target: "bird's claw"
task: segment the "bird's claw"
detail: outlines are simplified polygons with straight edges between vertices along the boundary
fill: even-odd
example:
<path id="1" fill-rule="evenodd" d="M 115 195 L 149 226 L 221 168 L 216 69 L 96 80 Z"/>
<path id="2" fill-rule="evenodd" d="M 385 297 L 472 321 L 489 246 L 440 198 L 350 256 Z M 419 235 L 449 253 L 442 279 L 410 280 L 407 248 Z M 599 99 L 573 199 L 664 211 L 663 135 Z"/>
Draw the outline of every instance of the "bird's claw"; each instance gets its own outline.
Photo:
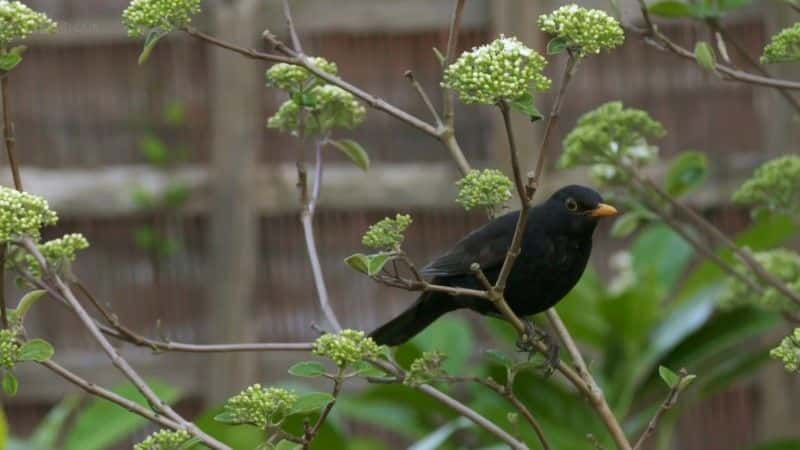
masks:
<path id="1" fill-rule="evenodd" d="M 544 330 L 537 328 L 529 319 L 521 319 L 525 327 L 525 333 L 519 337 L 516 343 L 519 350 L 528 353 L 529 361 L 538 350 L 534 343 L 537 340 L 542 341 L 546 344 L 547 348 L 546 360 L 544 366 L 545 377 L 552 375 L 559 364 L 559 354 L 560 346 L 556 339 Z"/>

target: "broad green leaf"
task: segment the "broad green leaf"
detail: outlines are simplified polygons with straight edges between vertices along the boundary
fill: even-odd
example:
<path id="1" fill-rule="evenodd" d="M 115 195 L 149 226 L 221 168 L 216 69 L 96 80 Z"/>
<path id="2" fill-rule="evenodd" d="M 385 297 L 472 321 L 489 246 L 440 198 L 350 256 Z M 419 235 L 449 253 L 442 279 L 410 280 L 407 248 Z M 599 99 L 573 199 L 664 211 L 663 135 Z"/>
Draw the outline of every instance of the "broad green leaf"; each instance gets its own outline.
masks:
<path id="1" fill-rule="evenodd" d="M 696 44 L 694 52 L 695 58 L 699 65 L 709 71 L 714 71 L 716 67 L 716 58 L 715 54 L 711 45 L 704 41 L 701 41 Z"/>
<path id="2" fill-rule="evenodd" d="M 568 46 L 568 42 L 566 38 L 560 36 L 551 39 L 548 43 L 546 50 L 548 55 L 554 55 L 562 53 L 566 50 Z"/>
<path id="3" fill-rule="evenodd" d="M 747 351 L 738 352 L 734 352 L 713 366 L 703 372 L 703 377 L 701 381 L 700 388 L 703 395 L 712 395 L 722 391 L 730 387 L 732 383 L 745 378 L 753 374 L 765 364 L 770 361 L 769 352 L 769 346 L 759 346 L 756 348 L 752 348 Z"/>
<path id="4" fill-rule="evenodd" d="M 484 355 L 491 361 L 502 366 L 506 367 L 510 367 L 515 363 L 509 356 L 502 352 L 498 350 L 492 349 L 488 349 L 484 351 Z"/>
<path id="5" fill-rule="evenodd" d="M 18 390 L 19 383 L 14 373 L 9 370 L 5 370 L 2 382 L 2 386 L 5 393 L 10 396 L 15 396 Z"/>
<path id="6" fill-rule="evenodd" d="M 22 60 L 22 56 L 18 54 L 9 52 L 8 53 L 0 54 L 0 70 L 8 72 L 15 68 Z"/>
<path id="7" fill-rule="evenodd" d="M 708 164 L 706 155 L 698 152 L 691 151 L 683 153 L 674 160 L 672 162 L 666 175 L 665 182 L 665 188 L 670 195 L 677 197 L 681 196 L 700 186 L 706 180 L 708 172 L 707 168 Z"/>
<path id="8" fill-rule="evenodd" d="M 27 443 L 30 449 L 55 449 L 58 439 L 62 434 L 64 425 L 72 413 L 80 404 L 80 397 L 76 396 L 68 396 L 51 409 L 45 417 L 37 426 Z"/>
<path id="9" fill-rule="evenodd" d="M 683 1 L 669 0 L 652 3 L 648 8 L 650 13 L 659 16 L 669 18 L 677 18 L 692 17 L 693 15 L 691 5 Z"/>
<path id="10" fill-rule="evenodd" d="M 291 414 L 303 414 L 316 411 L 324 407 L 334 400 L 334 398 L 331 394 L 322 392 L 312 392 L 300 395 L 294 405 L 293 405 Z"/>
<path id="11" fill-rule="evenodd" d="M 54 348 L 50 343 L 42 339 L 33 339 L 24 343 L 21 350 L 20 361 L 32 361 L 43 362 L 48 360 L 54 355 Z"/>
<path id="12" fill-rule="evenodd" d="M 642 215 L 635 211 L 633 212 L 625 213 L 617 219 L 615 221 L 610 232 L 613 237 L 620 238 L 628 236 L 636 230 L 642 217 Z"/>
<path id="13" fill-rule="evenodd" d="M 387 263 L 394 258 L 394 255 L 390 253 L 381 253 L 377 254 L 368 256 L 368 275 L 373 276 L 379 274 L 382 270 L 386 263 Z"/>
<path id="14" fill-rule="evenodd" d="M 136 431 L 144 427 L 147 423 L 146 419 L 130 412 L 113 403 L 103 399 L 94 399 L 78 416 L 66 436 L 63 450 L 101 450 L 111 447 L 120 442 Z M 180 396 L 178 390 L 164 383 L 150 380 L 148 384 L 159 397 L 168 404 L 173 404 Z M 146 407 L 148 406 L 146 401 L 132 384 L 128 383 L 113 389 L 115 393 Z"/>
<path id="15" fill-rule="evenodd" d="M 653 283 L 668 293 L 676 284 L 683 274 L 694 253 L 692 247 L 670 228 L 665 225 L 658 224 L 647 227 L 637 238 L 633 244 L 631 249 L 633 260 L 633 266 L 641 280 Z"/>
<path id="16" fill-rule="evenodd" d="M 303 377 L 318 377 L 326 374 L 324 365 L 319 362 L 315 361 L 306 361 L 295 364 L 289 368 L 288 372 L 293 375 Z"/>
<path id="17" fill-rule="evenodd" d="M 678 384 L 681 378 L 677 374 L 668 368 L 664 366 L 659 366 L 659 374 L 661 378 L 666 384 L 670 389 L 675 388 Z"/>
<path id="18" fill-rule="evenodd" d="M 15 311 L 17 315 L 20 319 L 24 319 L 25 316 L 32 306 L 47 293 L 45 290 L 35 290 L 27 293 L 23 296 L 18 305 Z"/>
<path id="19" fill-rule="evenodd" d="M 366 361 L 359 361 L 352 365 L 352 373 L 359 376 L 366 377 L 382 377 L 386 376 L 386 372 Z"/>
<path id="20" fill-rule="evenodd" d="M 442 448 L 445 443 L 453 434 L 462 429 L 471 427 L 473 423 L 464 417 L 460 417 L 442 426 L 409 447 L 408 450 L 436 450 Z"/>
<path id="21" fill-rule="evenodd" d="M 509 106 L 513 109 L 531 118 L 531 121 L 537 121 L 543 118 L 543 116 L 535 106 L 534 103 L 534 98 L 532 94 L 528 92 L 522 97 L 509 102 Z"/>
<path id="22" fill-rule="evenodd" d="M 255 449 L 258 445 L 264 441 L 263 431 L 256 427 L 248 426 L 230 426 L 229 424 L 217 422 L 214 418 L 223 411 L 221 407 L 217 407 L 204 412 L 195 422 L 199 428 L 216 439 L 234 449 Z"/>
<path id="23" fill-rule="evenodd" d="M 370 164 L 369 156 L 365 149 L 356 141 L 348 139 L 343 139 L 345 140 L 331 141 L 331 144 L 343 153 L 358 167 L 365 171 L 369 170 Z"/>
<path id="24" fill-rule="evenodd" d="M 359 253 L 345 258 L 344 262 L 349 266 L 359 272 L 365 274 L 369 274 L 369 257 L 363 254 Z"/>

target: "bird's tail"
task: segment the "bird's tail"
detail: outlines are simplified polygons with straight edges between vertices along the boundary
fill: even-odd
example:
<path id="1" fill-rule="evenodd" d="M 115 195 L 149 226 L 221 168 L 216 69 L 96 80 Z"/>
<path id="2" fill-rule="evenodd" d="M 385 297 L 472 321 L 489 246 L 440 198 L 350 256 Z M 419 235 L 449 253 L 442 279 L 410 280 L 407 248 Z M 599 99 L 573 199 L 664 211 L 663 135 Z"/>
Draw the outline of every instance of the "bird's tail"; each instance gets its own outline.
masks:
<path id="1" fill-rule="evenodd" d="M 370 335 L 377 344 L 382 345 L 395 346 L 405 343 L 423 330 L 444 314 L 459 308 L 452 296 L 437 292 L 424 292 L 414 304 L 401 314 L 372 332 Z"/>

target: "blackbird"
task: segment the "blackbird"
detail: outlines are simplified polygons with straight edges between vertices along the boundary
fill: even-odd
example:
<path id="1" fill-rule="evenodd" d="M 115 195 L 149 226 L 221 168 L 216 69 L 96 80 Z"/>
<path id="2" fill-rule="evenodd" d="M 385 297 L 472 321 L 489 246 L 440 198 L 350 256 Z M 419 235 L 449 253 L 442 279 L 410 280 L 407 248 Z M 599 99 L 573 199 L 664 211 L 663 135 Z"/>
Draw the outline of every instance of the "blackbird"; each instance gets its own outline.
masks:
<path id="1" fill-rule="evenodd" d="M 520 252 L 509 275 L 504 293 L 507 303 L 517 316 L 524 317 L 540 313 L 555 305 L 574 287 L 586 267 L 592 247 L 592 235 L 600 218 L 616 215 L 616 209 L 604 203 L 600 194 L 586 186 L 570 185 L 557 191 L 546 201 L 530 209 Z M 462 238 L 452 249 L 436 259 L 421 270 L 422 275 L 432 279 L 433 284 L 481 290 L 485 289 L 471 269 L 472 263 L 478 263 L 490 282 L 495 284 L 511 243 L 519 212 L 515 211 L 496 218 Z M 471 296 L 453 295 L 441 292 L 425 291 L 408 310 L 369 334 L 378 344 L 393 346 L 402 344 L 418 334 L 445 313 L 464 308 L 489 316 L 503 317 L 488 299 Z"/>

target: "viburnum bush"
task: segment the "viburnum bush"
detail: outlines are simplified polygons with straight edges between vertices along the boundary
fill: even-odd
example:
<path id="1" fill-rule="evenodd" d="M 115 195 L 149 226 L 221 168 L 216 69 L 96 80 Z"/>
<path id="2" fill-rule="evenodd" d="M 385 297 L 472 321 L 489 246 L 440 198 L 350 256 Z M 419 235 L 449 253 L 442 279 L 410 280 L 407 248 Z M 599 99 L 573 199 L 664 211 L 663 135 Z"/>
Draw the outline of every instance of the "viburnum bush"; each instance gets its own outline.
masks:
<path id="1" fill-rule="evenodd" d="M 365 422 L 422 443 L 414 448 L 597 448 L 642 449 L 655 434 L 660 445 L 668 445 L 678 420 L 659 421 L 668 410 L 678 415 L 683 409 L 682 395 L 701 400 L 765 363 L 766 354 L 793 374 L 800 372 L 800 256 L 787 247 L 800 219 L 800 158 L 793 154 L 768 159 L 733 193 L 731 202 L 754 211 L 750 232 L 731 238 L 688 205 L 714 168 L 702 151 L 687 151 L 663 162 L 656 144 L 669 131 L 648 112 L 614 101 L 594 106 L 567 128 L 562 145 L 548 145 L 571 81 L 586 58 L 599 58 L 640 35 L 656 48 L 696 62 L 699 70 L 766 88 L 797 90 L 800 83 L 745 71 L 718 57 L 707 41 L 685 50 L 656 27 L 658 18 L 695 20 L 718 37 L 717 48 L 727 48 L 723 17 L 746 2 L 641 2 L 642 21 L 626 28 L 614 13 L 571 4 L 543 14 L 531 26 L 551 37 L 546 48 L 533 49 L 514 36 L 501 35 L 458 55 L 452 40 L 439 56 L 444 103 L 442 115 L 410 71 L 406 75 L 434 122 L 418 117 L 342 79 L 337 62 L 304 53 L 287 2 L 283 2 L 291 41 L 285 43 L 268 30 L 262 34 L 270 49 L 264 52 L 223 41 L 193 28 L 201 11 L 201 0 L 133 0 L 121 15 L 130 36 L 143 38 L 142 64 L 162 37 L 175 32 L 268 64 L 265 88 L 279 90 L 284 101 L 264 122 L 266 127 L 291 135 L 302 149 L 297 156 L 298 208 L 318 301 L 326 320 L 314 342 L 196 345 L 142 336 L 94 296 L 71 265 L 90 244 L 79 232 L 43 242 L 42 231 L 59 220 L 45 199 L 24 191 L 11 127 L 7 125 L 4 139 L 15 187 L 0 187 L 0 261 L 27 294 L 15 301 L 0 290 L 0 377 L 7 396 L 18 392 L 19 364 L 36 363 L 89 393 L 148 420 L 159 429 L 134 446 L 135 450 L 231 449 L 229 433 L 250 428 L 249 449 L 370 448 L 371 441 L 345 439 L 348 420 Z M 362 171 L 370 170 L 369 152 L 350 136 L 366 120 L 368 107 L 386 114 L 441 142 L 461 171 L 453 200 L 467 210 L 485 210 L 492 217 L 513 204 L 528 213 L 551 160 L 560 168 L 587 172 L 623 210 L 610 234 L 630 238 L 621 252 L 611 257 L 610 283 L 589 269 L 565 301 L 545 313 L 566 355 L 527 318 L 517 317 L 506 302 L 504 289 L 517 255 L 526 249 L 524 230 L 490 248 L 505 258 L 496 283 L 490 283 L 479 261 L 461 261 L 451 253 L 442 264 L 456 266 L 469 288 L 443 276 L 426 278 L 404 246 L 413 216 L 396 212 L 365 229 L 361 243 L 373 253 L 351 255 L 343 262 L 372 281 L 421 294 L 420 303 L 435 293 L 468 298 L 513 326 L 486 327 L 479 342 L 463 322 L 443 318 L 408 344 L 390 350 L 363 331 L 343 328 L 329 299 L 315 237 L 314 216 L 324 184 L 323 169 L 329 151 L 340 152 Z M 309 357 L 288 367 L 292 383 L 251 380 L 213 413 L 195 422 L 177 412 L 117 349 L 119 341 L 158 352 L 185 351 L 203 352 L 301 350 Z M 55 348 L 26 328 L 25 316 L 42 298 L 60 303 L 87 331 L 145 401 L 135 402 L 54 362 Z M 509 172 L 496 168 L 472 169 L 460 148 L 453 119 L 455 98 L 477 108 L 498 108 L 508 140 Z M 55 21 L 19 2 L 0 0 L 0 72 L 3 98 L 10 93 L 29 35 L 55 30 Z M 762 63 L 792 63 L 800 54 L 798 24 L 773 36 L 763 49 Z M 542 129 L 535 166 L 525 168 L 526 143 L 516 141 L 511 114 L 522 114 Z M 766 347 L 757 339 L 784 322 L 793 332 Z M 456 0 L 450 37 L 457 36 L 464 0 Z M 151 142 L 150 161 L 163 166 L 169 158 Z M 550 93 L 550 113 L 539 113 L 540 93 Z M 528 214 L 510 216 L 522 231 Z M 592 350 L 591 365 L 584 360 L 580 349 Z M 313 172 L 307 169 L 306 154 L 313 154 Z"/>

